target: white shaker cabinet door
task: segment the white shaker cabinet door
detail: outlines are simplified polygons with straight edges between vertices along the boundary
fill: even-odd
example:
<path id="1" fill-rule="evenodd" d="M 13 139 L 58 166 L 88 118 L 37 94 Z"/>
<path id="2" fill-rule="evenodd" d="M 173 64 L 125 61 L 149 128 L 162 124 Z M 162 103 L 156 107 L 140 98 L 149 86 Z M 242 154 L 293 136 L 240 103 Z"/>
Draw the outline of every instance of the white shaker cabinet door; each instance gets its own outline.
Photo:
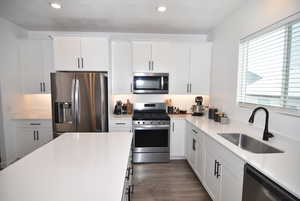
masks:
<path id="1" fill-rule="evenodd" d="M 22 88 L 22 92 L 25 94 L 37 94 L 42 93 L 43 85 L 42 87 L 43 77 L 43 56 L 41 42 L 38 40 L 23 40 L 21 41 L 20 50 L 20 62 L 21 72 Z"/>
<path id="2" fill-rule="evenodd" d="M 151 72 L 151 47 L 152 47 L 150 42 L 141 42 L 135 41 L 132 43 L 133 51 L 133 72 Z"/>
<path id="3" fill-rule="evenodd" d="M 170 144 L 170 152 L 171 158 L 175 158 L 173 159 L 180 158 L 184 158 L 185 154 L 185 136 L 186 132 L 185 119 L 172 118 L 171 121 L 171 125 Z"/>
<path id="4" fill-rule="evenodd" d="M 210 151 L 207 147 L 205 159 L 206 157 L 205 166 L 205 181 L 206 189 L 211 197 L 213 201 L 217 201 L 218 199 L 219 189 L 220 185 L 219 180 L 216 175 L 217 162 L 217 158 L 213 153 L 212 154 L 213 150 Z"/>
<path id="5" fill-rule="evenodd" d="M 53 42 L 54 46 L 54 66 L 57 71 L 67 71 L 82 70 L 80 69 L 81 55 L 81 39 L 76 37 L 57 37 L 59 38 L 54 38 Z"/>
<path id="6" fill-rule="evenodd" d="M 227 167 L 223 165 L 221 168 L 222 169 L 221 184 L 220 190 L 219 201 L 242 201 L 243 183 L 243 176 L 241 175 L 238 176 L 233 172 L 231 167 L 227 168 Z"/>
<path id="7" fill-rule="evenodd" d="M 51 92 L 50 73 L 55 71 L 53 65 L 53 44 L 51 40 L 44 40 L 43 42 L 42 40 L 43 58 L 43 81 L 45 86 L 45 92 L 43 93 L 51 93 Z"/>
<path id="8" fill-rule="evenodd" d="M 130 42 L 126 41 L 113 41 L 112 44 L 112 93 L 115 94 L 128 94 L 132 93 L 132 78 L 133 80 L 132 71 L 132 47 Z"/>
<path id="9" fill-rule="evenodd" d="M 185 43 L 172 43 L 171 46 L 171 50 L 172 58 L 171 62 L 170 79 L 169 77 L 170 83 L 170 93 L 173 94 L 186 94 L 188 93 L 188 89 L 190 70 L 190 66 L 189 68 L 190 62 L 190 51 L 189 44 Z"/>
<path id="10" fill-rule="evenodd" d="M 17 131 L 16 141 L 17 149 L 17 157 L 20 158 L 30 153 L 35 150 L 36 144 L 35 130 L 31 128 L 18 128 Z"/>
<path id="11" fill-rule="evenodd" d="M 171 63 L 171 62 L 173 58 L 171 58 L 171 46 L 170 42 L 152 42 L 152 54 L 151 52 L 152 60 L 152 68 L 153 66 L 152 72 L 159 72 L 166 73 L 170 72 L 171 68 L 172 68 Z"/>
<path id="12" fill-rule="evenodd" d="M 40 147 L 45 144 L 49 142 L 53 139 L 53 133 L 51 128 L 39 128 L 38 130 L 37 128 L 37 133 L 38 137 L 36 146 L 37 146 L 36 148 Z"/>
<path id="13" fill-rule="evenodd" d="M 100 71 L 108 71 L 109 69 L 109 42 L 107 38 L 95 38 L 91 37 L 89 38 L 81 38 L 81 70 Z"/>
<path id="14" fill-rule="evenodd" d="M 200 44 L 195 44 L 191 45 L 190 56 L 190 69 L 191 67 L 190 76 L 190 90 L 192 94 L 197 94 L 208 95 L 209 93 L 210 80 L 211 58 L 212 44 L 210 43 L 198 43 Z"/>

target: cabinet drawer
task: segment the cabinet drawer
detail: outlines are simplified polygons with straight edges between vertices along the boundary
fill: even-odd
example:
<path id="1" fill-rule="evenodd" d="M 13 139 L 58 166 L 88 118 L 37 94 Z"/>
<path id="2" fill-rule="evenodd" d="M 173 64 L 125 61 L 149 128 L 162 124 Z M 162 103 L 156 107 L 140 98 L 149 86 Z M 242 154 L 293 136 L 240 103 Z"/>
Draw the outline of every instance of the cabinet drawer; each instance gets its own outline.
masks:
<path id="1" fill-rule="evenodd" d="M 110 121 L 110 125 L 113 126 L 132 126 L 132 120 L 128 118 L 129 119 L 114 119 Z"/>
<path id="2" fill-rule="evenodd" d="M 128 126 L 112 126 L 109 128 L 109 132 L 132 132 L 132 127 Z"/>
<path id="3" fill-rule="evenodd" d="M 191 126 L 191 130 L 192 134 L 196 137 L 200 145 L 202 144 L 203 140 L 203 134 L 201 130 L 200 130 L 196 127 L 192 125 Z"/>
<path id="4" fill-rule="evenodd" d="M 17 127 L 35 128 L 41 128 L 43 127 L 48 128 L 52 128 L 52 121 L 50 120 L 18 120 L 16 124 L 17 124 Z"/>

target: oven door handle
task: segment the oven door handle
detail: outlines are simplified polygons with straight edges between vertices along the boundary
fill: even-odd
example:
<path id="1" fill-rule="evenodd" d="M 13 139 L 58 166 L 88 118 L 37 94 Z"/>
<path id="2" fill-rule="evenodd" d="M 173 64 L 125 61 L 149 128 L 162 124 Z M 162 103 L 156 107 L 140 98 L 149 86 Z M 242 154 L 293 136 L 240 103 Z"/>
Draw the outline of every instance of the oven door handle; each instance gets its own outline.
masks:
<path id="1" fill-rule="evenodd" d="M 140 126 L 136 127 L 134 125 L 133 129 L 136 130 L 158 130 L 165 129 L 169 130 L 170 128 L 169 124 L 168 126 L 164 125 L 155 125 L 155 127 L 154 127 L 150 125 L 149 126 L 145 125 L 144 126 Z"/>

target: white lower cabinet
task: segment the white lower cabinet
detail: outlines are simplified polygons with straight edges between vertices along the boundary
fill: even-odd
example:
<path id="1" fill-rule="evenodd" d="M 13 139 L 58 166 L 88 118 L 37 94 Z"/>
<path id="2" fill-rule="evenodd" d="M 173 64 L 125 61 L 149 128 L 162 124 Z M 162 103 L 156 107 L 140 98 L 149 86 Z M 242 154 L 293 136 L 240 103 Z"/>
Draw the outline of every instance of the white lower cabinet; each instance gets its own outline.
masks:
<path id="1" fill-rule="evenodd" d="M 206 166 L 205 177 L 204 182 L 207 190 L 211 197 L 215 201 L 242 201 L 243 181 L 244 162 L 224 147 L 206 135 Z"/>
<path id="2" fill-rule="evenodd" d="M 111 119 L 109 125 L 109 132 L 132 132 L 132 119 L 130 118 L 113 118 L 115 119 Z"/>
<path id="3" fill-rule="evenodd" d="M 185 135 L 186 131 L 185 124 L 186 126 L 185 119 L 184 119 L 173 117 L 175 118 L 171 118 L 171 122 L 170 139 L 170 155 L 171 159 L 180 159 L 184 158 L 185 154 Z"/>
<path id="4" fill-rule="evenodd" d="M 24 121 L 19 121 L 18 120 L 17 125 L 16 144 L 17 158 L 21 158 L 38 148 L 52 140 L 52 134 L 53 136 L 51 125 L 51 121 L 47 122 L 41 121 L 34 121 L 22 120 Z"/>
<path id="5" fill-rule="evenodd" d="M 203 132 L 192 124 L 188 122 L 186 124 L 186 132 L 185 153 L 187 160 L 191 167 L 202 183 L 209 194 L 213 201 L 242 201 L 243 181 L 244 161 L 239 158 L 220 144 L 214 140 L 207 134 Z"/>
<path id="6" fill-rule="evenodd" d="M 201 180 L 204 174 L 203 172 L 204 170 L 204 146 L 203 139 L 204 137 L 202 132 L 194 126 L 188 123 L 187 130 L 186 128 L 187 134 L 187 139 L 188 143 L 186 143 L 186 146 L 188 146 L 187 151 L 187 159 L 189 163 L 200 180 Z"/>

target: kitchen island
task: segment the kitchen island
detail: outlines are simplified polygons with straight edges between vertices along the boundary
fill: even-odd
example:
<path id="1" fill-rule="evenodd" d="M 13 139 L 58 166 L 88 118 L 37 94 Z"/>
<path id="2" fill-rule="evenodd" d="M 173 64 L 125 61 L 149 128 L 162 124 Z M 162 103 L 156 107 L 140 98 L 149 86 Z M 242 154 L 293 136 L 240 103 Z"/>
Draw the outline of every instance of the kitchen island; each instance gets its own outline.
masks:
<path id="1" fill-rule="evenodd" d="M 3 201 L 92 201 L 121 201 L 127 168 L 128 160 L 130 153 L 132 138 L 132 133 L 67 133 L 57 138 L 46 145 L 33 152 L 0 172 L 0 200 Z"/>

